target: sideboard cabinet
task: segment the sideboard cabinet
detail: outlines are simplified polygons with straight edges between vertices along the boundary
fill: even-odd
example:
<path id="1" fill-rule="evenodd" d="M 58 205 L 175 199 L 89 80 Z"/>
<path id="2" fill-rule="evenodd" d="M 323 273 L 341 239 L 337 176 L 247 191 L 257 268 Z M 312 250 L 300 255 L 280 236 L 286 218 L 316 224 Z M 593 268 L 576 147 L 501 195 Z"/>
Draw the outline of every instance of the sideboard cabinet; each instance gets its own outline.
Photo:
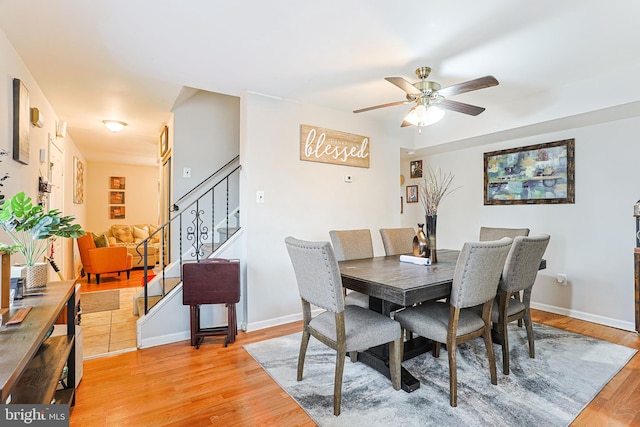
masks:
<path id="1" fill-rule="evenodd" d="M 74 281 L 49 282 L 42 290 L 44 295 L 24 298 L 12 308 L 9 315 L 5 314 L 0 332 L 0 403 L 41 404 L 53 403 L 74 405 L 75 401 L 75 375 L 76 370 L 75 343 L 76 311 L 76 287 Z M 66 334 L 45 338 L 62 311 L 66 311 Z M 31 306 L 32 308 L 22 323 L 15 325 L 6 325 L 7 320 L 22 306 Z M 62 389 L 59 384 L 65 364 L 68 369 L 66 388 Z"/>

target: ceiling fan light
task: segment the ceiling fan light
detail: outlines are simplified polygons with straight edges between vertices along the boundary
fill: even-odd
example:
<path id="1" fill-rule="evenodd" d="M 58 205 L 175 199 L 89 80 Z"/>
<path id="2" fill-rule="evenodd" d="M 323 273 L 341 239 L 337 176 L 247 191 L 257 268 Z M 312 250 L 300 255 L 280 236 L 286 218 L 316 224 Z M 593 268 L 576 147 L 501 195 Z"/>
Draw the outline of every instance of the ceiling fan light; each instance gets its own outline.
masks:
<path id="1" fill-rule="evenodd" d="M 126 125 L 127 127 L 127 123 L 121 121 L 111 120 L 103 120 L 103 122 L 106 128 L 112 132 L 116 133 L 121 131 Z"/>
<path id="2" fill-rule="evenodd" d="M 445 113 L 445 111 L 435 106 L 428 107 L 424 105 L 420 104 L 412 108 L 404 119 L 407 122 L 415 126 L 421 127 L 422 126 L 427 126 L 435 123 L 442 119 Z"/>

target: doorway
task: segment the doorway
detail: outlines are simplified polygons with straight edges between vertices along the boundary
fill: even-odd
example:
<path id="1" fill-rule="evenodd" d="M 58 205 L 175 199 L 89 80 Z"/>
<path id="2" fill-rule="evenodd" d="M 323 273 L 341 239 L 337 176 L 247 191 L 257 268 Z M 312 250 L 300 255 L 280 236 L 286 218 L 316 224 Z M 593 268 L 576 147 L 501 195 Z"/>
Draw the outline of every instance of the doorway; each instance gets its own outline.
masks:
<path id="1" fill-rule="evenodd" d="M 57 209 L 64 213 L 64 154 L 61 148 L 55 142 L 51 134 L 48 137 L 49 157 L 48 161 L 49 169 L 47 178 L 51 188 L 51 193 L 40 193 L 41 202 L 45 210 Z M 71 263 L 64 263 L 69 257 L 62 242 L 66 239 L 56 238 L 52 240 L 50 251 L 47 255 L 55 261 L 56 265 L 60 268 Z M 58 274 L 52 269 L 48 269 L 48 279 L 51 281 L 59 280 Z"/>

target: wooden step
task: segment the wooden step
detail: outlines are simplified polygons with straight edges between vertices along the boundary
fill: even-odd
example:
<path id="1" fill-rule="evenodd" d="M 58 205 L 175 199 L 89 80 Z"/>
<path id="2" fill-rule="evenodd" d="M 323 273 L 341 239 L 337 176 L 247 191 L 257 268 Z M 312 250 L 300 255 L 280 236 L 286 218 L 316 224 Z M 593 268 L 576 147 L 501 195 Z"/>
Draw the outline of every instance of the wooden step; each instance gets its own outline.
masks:
<path id="1" fill-rule="evenodd" d="M 162 296 L 149 296 L 148 299 L 148 309 L 150 309 L 162 299 Z M 136 303 L 138 310 L 138 316 L 140 316 L 143 312 L 144 314 L 144 297 L 140 297 L 136 299 Z"/>
<path id="2" fill-rule="evenodd" d="M 168 277 L 164 279 L 165 292 L 165 296 L 171 292 L 181 281 L 179 277 Z M 161 295 L 152 295 L 148 297 L 148 308 L 149 310 L 163 298 Z M 136 300 L 136 304 L 138 309 L 138 316 L 140 313 L 144 313 L 144 298 L 139 296 Z"/>
<path id="3" fill-rule="evenodd" d="M 227 229 L 226 227 L 222 227 L 217 229 L 217 231 L 220 236 L 221 240 L 226 240 L 234 234 L 239 230 L 239 227 L 229 227 L 228 230 L 228 236 L 227 233 Z"/>

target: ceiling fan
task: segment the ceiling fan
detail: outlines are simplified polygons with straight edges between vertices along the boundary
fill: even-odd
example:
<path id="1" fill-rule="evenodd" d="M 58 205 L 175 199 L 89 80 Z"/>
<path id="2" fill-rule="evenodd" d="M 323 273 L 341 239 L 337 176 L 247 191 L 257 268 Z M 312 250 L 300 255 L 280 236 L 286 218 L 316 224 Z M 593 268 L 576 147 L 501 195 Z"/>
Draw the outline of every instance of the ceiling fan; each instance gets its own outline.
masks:
<path id="1" fill-rule="evenodd" d="M 442 88 L 440 84 L 427 80 L 431 71 L 431 67 L 418 67 L 415 72 L 421 80 L 413 84 L 401 77 L 388 77 L 384 79 L 395 85 L 406 92 L 406 101 L 400 101 L 354 110 L 354 114 L 382 108 L 404 104 L 416 104 L 405 117 L 401 126 L 425 126 L 435 123 L 444 116 L 444 109 L 475 116 L 483 112 L 485 108 L 447 99 L 447 97 L 468 92 L 498 85 L 498 81 L 491 75 Z"/>

